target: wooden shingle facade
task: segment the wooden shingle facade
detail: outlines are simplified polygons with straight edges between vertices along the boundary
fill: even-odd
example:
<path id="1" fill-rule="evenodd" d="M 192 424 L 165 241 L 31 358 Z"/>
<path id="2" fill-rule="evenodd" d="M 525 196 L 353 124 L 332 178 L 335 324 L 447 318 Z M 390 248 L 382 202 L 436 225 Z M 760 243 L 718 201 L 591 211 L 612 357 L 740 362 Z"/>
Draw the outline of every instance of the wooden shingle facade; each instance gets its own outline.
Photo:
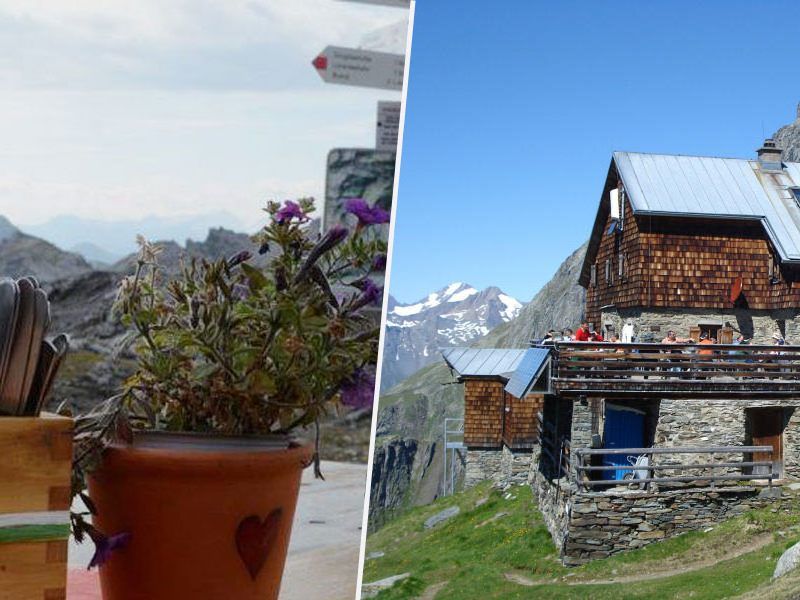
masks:
<path id="1" fill-rule="evenodd" d="M 482 448 L 498 448 L 502 445 L 505 398 L 504 381 L 478 378 L 464 378 L 464 443 L 467 447 Z"/>
<path id="2" fill-rule="evenodd" d="M 529 394 L 524 398 L 520 399 L 505 391 L 506 380 L 500 379 L 491 379 L 464 377 L 464 444 L 469 448 L 499 448 L 504 445 L 512 450 L 532 448 L 538 440 L 539 420 L 543 404 L 543 394 Z"/>
<path id="3" fill-rule="evenodd" d="M 783 329 L 778 322 L 795 318 L 800 307 L 800 263 L 782 247 L 782 239 L 771 232 L 775 228 L 800 234 L 800 168 L 787 168 L 776 184 L 761 171 L 759 161 L 742 161 L 777 206 L 765 206 L 762 212 L 768 216 L 778 209 L 784 211 L 771 219 L 757 216 L 758 206 L 752 210 L 756 216 L 743 217 L 736 212 L 744 210 L 735 202 L 713 210 L 703 205 L 703 195 L 712 192 L 694 189 L 696 198 L 683 202 L 682 189 L 659 189 L 661 206 L 652 206 L 653 190 L 644 186 L 651 195 L 643 198 L 641 188 L 625 181 L 617 166 L 619 158 L 615 155 L 609 170 L 579 282 L 587 289 L 585 319 L 607 334 L 619 332 L 619 326 L 627 318 L 636 318 L 640 312 L 693 311 L 707 315 L 719 315 L 720 325 L 735 312 L 751 311 L 757 316 L 775 312 L 773 330 Z M 650 175 L 649 170 L 664 170 L 672 157 L 649 157 L 653 165 L 636 169 L 628 166 L 628 178 L 637 183 Z M 702 157 L 680 157 L 681 168 L 692 173 L 703 168 L 706 160 Z M 764 344 L 772 332 L 756 328 L 742 333 Z M 618 217 L 612 216 L 610 193 L 616 189 L 619 206 Z M 725 182 L 715 178 L 714 185 L 721 188 L 742 185 L 738 180 Z M 734 159 L 724 159 L 719 169 L 724 170 Z M 689 336 L 689 330 L 678 331 L 679 338 Z"/>

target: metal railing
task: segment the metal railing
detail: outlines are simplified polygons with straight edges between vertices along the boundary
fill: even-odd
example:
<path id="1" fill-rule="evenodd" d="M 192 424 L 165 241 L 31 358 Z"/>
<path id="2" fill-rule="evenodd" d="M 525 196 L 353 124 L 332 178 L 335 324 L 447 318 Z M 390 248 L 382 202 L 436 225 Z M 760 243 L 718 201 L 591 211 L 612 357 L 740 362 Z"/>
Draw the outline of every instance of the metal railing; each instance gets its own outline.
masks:
<path id="1" fill-rule="evenodd" d="M 692 484 L 692 487 L 709 485 L 713 487 L 717 482 L 728 481 L 745 481 L 768 480 L 770 487 L 778 475 L 774 470 L 773 453 L 772 446 L 698 446 L 694 447 L 660 448 L 609 448 L 599 449 L 581 448 L 573 450 L 575 475 L 579 488 L 586 491 L 592 488 L 631 484 Z M 642 455 L 647 456 L 650 464 L 608 465 L 590 465 L 591 457 L 599 455 L 622 455 L 634 458 Z M 656 461 L 656 458 L 663 459 L 672 455 L 700 455 L 705 461 L 692 463 Z M 604 476 L 608 471 L 624 471 L 638 474 L 629 480 L 609 479 Z M 665 471 L 700 471 L 684 475 L 658 475 Z M 769 458 L 763 460 L 754 460 L 752 455 L 765 455 Z M 735 461 L 739 455 L 750 456 L 749 460 Z M 601 477 L 595 480 L 590 477 L 590 473 L 600 473 Z M 713 460 L 722 454 L 722 461 Z M 637 476 L 642 472 L 646 472 L 646 477 Z M 748 468 L 751 472 L 745 473 Z"/>
<path id="2" fill-rule="evenodd" d="M 679 395 L 687 397 L 708 397 L 718 393 L 750 395 L 787 395 L 800 393 L 800 346 L 729 345 L 684 343 L 678 344 L 631 344 L 600 342 L 560 342 L 555 345 L 553 360 L 553 382 L 556 392 L 562 394 L 589 394 L 610 391 L 617 394 L 653 392 L 659 395 Z"/>
<path id="3" fill-rule="evenodd" d="M 464 418 L 445 418 L 443 429 L 443 464 L 442 495 L 445 496 L 455 492 L 457 473 L 457 465 L 456 461 L 460 451 L 465 449 L 464 440 Z"/>

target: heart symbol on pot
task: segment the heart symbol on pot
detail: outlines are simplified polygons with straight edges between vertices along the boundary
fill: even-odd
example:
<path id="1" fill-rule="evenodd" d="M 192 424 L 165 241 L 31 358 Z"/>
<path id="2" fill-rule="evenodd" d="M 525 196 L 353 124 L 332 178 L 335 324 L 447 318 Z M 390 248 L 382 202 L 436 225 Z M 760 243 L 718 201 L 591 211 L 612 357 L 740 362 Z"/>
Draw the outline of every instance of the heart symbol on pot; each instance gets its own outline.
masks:
<path id="1" fill-rule="evenodd" d="M 270 550 L 277 536 L 278 528 L 282 514 L 282 508 L 276 508 L 263 521 L 256 515 L 249 516 L 242 520 L 237 529 L 235 538 L 238 552 L 252 579 L 255 580 L 267 559 Z"/>

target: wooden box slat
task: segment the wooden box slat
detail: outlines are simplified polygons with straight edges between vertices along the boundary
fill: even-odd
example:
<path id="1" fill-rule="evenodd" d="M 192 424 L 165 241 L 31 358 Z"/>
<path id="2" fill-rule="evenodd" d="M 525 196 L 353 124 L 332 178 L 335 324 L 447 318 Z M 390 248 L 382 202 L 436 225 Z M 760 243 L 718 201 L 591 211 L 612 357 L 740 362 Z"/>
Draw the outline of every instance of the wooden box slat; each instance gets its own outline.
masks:
<path id="1" fill-rule="evenodd" d="M 0 600 L 62 600 L 66 598 L 67 539 L 43 542 L 25 542 L 0 544 Z"/>
<path id="2" fill-rule="evenodd" d="M 38 418 L 16 417 L 0 417 L 0 534 L 0 600 L 64 600 L 66 596 L 67 548 L 72 451 L 72 420 L 68 418 L 43 416 Z"/>
<path id="3" fill-rule="evenodd" d="M 69 509 L 69 488 L 71 476 L 72 432 L 72 419 L 56 417 L 47 418 L 1 417 L 0 423 L 0 513 L 18 513 Z"/>

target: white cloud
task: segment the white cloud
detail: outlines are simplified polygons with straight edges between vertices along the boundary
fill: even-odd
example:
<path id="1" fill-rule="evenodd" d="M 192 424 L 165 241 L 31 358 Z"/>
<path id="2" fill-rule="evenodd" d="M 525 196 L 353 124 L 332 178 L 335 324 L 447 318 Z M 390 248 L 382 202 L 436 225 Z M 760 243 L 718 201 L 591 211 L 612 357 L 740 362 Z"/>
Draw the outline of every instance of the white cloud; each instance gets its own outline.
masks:
<path id="1" fill-rule="evenodd" d="M 250 228 L 262 217 L 258 209 L 266 199 L 312 195 L 323 201 L 326 153 L 333 147 L 369 147 L 374 144 L 375 104 L 378 99 L 398 99 L 400 94 L 323 84 L 309 62 L 326 44 L 357 46 L 362 38 L 380 42 L 381 33 L 369 35 L 382 27 L 392 44 L 398 41 L 396 21 L 408 12 L 333 0 L 76 0 L 32 4 L 27 0 L 0 0 L 0 184 L 0 213 L 21 224 L 39 223 L 61 213 L 106 220 L 196 214 L 226 210 Z"/>
<path id="2" fill-rule="evenodd" d="M 112 2 L 97 0 L 71 0 L 67 2 L 33 3 L 23 0 L 0 0 L 0 87 L 40 89 L 288 89 L 311 86 L 316 77 L 308 63 L 327 44 L 356 45 L 365 34 L 393 23 L 399 17 L 396 10 L 331 0 L 119 0 Z"/>

